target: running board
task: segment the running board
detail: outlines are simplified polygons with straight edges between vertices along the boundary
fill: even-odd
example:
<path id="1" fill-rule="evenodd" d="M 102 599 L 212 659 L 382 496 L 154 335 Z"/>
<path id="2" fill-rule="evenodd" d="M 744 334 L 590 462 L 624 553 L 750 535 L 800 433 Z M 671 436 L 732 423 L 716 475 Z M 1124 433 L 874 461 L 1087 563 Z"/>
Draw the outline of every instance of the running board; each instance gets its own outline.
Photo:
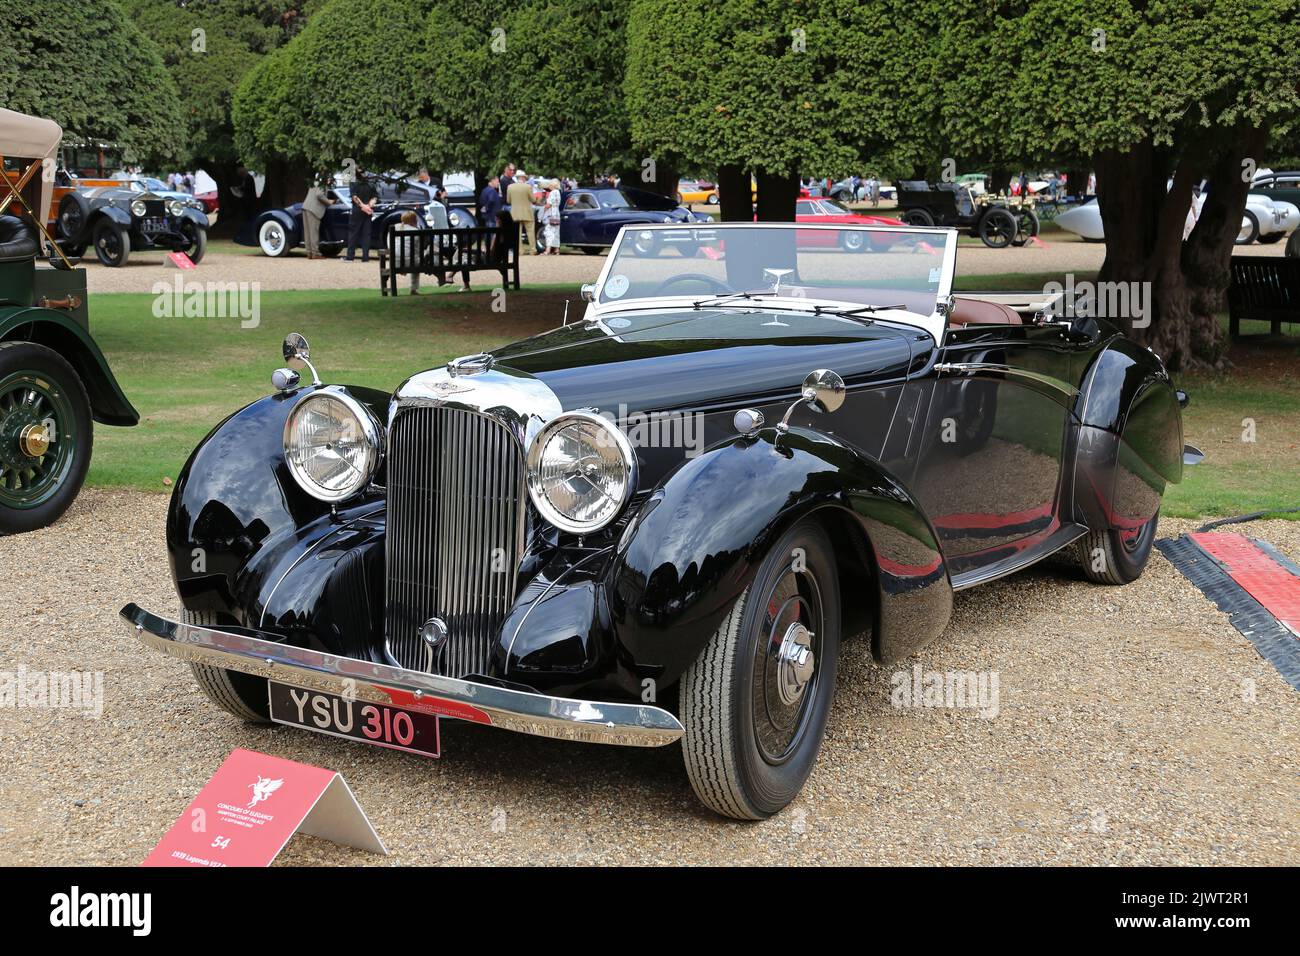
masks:
<path id="1" fill-rule="evenodd" d="M 1089 532 L 1085 526 L 1074 524 L 1065 524 L 1044 540 L 1022 552 L 1016 553 L 985 566 L 955 575 L 951 578 L 953 591 L 957 591 L 998 579 L 1022 569 L 1068 546 Z"/>

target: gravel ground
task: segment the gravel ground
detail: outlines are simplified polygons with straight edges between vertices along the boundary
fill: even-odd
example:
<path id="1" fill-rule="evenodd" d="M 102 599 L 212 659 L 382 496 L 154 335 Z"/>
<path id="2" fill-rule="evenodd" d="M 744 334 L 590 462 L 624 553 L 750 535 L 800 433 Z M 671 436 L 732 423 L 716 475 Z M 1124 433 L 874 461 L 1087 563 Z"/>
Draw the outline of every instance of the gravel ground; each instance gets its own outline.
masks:
<path id="1" fill-rule="evenodd" d="M 309 260 L 300 251 L 286 258 L 272 259 L 226 242 L 212 247 L 196 271 L 185 275 L 186 281 L 259 282 L 261 290 L 378 288 L 378 263 L 347 262 L 343 259 Z M 1029 246 L 996 250 L 980 246 L 961 246 L 957 259 L 958 275 L 1024 272 L 1089 273 L 1101 268 L 1106 248 L 1100 243 L 1085 243 L 1072 236 L 1059 233 L 1048 238 L 1043 247 Z M 155 282 L 173 283 L 179 274 L 160 253 L 140 253 L 121 268 L 105 268 L 92 259 L 86 263 L 89 292 L 152 292 Z M 523 286 L 547 283 L 578 283 L 594 281 L 605 261 L 604 256 L 591 256 L 575 251 L 556 257 L 525 256 L 521 258 L 521 282 Z M 1282 255 L 1283 244 L 1263 245 L 1255 244 L 1233 254 Z M 496 278 L 492 272 L 472 273 L 475 285 L 489 289 Z"/>
<path id="2" fill-rule="evenodd" d="M 790 809 L 768 822 L 745 824 L 714 818 L 694 801 L 676 745 L 649 752 L 564 743 L 445 723 L 443 760 L 429 761 L 295 730 L 244 726 L 202 700 L 181 663 L 144 650 L 116 616 L 128 599 L 167 614 L 176 610 L 162 544 L 165 496 L 92 490 L 53 529 L 0 541 L 0 598 L 8 625 L 0 669 L 103 671 L 105 704 L 101 720 L 55 710 L 0 710 L 0 864 L 137 864 L 233 748 L 244 747 L 342 771 L 393 854 L 386 860 L 303 836 L 293 839 L 280 860 L 292 864 L 821 863 L 1298 864 L 1300 698 L 1203 597 L 1156 552 L 1144 578 L 1125 589 L 1089 585 L 1066 563 L 1049 564 L 961 595 L 946 635 L 900 669 L 996 671 L 1000 686 L 998 716 L 986 720 L 970 710 L 893 709 L 889 669 L 874 665 L 864 641 L 849 642 L 827 741 L 807 789 Z M 1300 560 L 1300 522 L 1256 522 L 1243 528 Z M 1195 522 L 1167 521 L 1162 536 L 1191 530 Z"/>

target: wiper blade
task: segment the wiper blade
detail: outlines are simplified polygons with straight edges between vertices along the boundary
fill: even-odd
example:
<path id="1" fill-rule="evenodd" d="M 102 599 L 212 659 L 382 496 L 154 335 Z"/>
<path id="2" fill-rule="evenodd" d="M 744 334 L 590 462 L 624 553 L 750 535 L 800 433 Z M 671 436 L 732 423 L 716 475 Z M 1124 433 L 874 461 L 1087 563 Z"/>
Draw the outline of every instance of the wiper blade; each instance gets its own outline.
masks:
<path id="1" fill-rule="evenodd" d="M 756 290 L 752 291 L 740 291 L 695 301 L 692 305 L 693 309 L 698 310 L 706 306 L 716 306 L 738 298 L 756 300 L 764 296 L 772 296 L 778 294 L 770 290 Z"/>
<path id="2" fill-rule="evenodd" d="M 895 310 L 905 310 L 908 306 L 904 303 L 891 305 L 871 305 L 849 310 L 819 305 L 814 307 L 814 314 L 833 314 L 847 316 L 855 316 L 882 311 Z"/>

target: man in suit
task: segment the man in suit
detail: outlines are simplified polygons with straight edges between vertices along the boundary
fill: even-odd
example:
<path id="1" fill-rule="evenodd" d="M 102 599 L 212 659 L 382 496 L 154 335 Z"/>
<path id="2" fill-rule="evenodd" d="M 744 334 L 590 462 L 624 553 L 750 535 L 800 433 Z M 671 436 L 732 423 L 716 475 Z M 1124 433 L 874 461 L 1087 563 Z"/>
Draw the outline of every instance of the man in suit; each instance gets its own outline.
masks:
<path id="1" fill-rule="evenodd" d="M 526 238 L 525 244 L 521 248 L 521 254 L 532 255 L 536 250 L 536 222 L 533 213 L 531 188 L 528 184 L 526 173 L 519 171 L 515 177 L 515 181 L 506 188 L 506 199 L 514 223 L 523 226 Z"/>
<path id="2" fill-rule="evenodd" d="M 309 259 L 322 258 L 319 247 L 320 227 L 327 208 L 339 201 L 324 185 L 328 180 L 328 176 L 318 176 L 306 196 L 302 204 L 304 239 Z"/>
<path id="3" fill-rule="evenodd" d="M 485 228 L 499 228 L 501 214 L 504 208 L 504 202 L 500 190 L 500 177 L 493 175 L 481 192 L 479 199 L 479 205 L 480 219 Z M 499 255 L 501 244 L 499 234 L 489 251 L 489 255 Z"/>
<path id="4" fill-rule="evenodd" d="M 356 246 L 360 243 L 362 250 L 362 262 L 368 262 L 371 242 L 371 220 L 373 213 L 373 204 L 378 194 L 372 183 L 366 178 L 362 169 L 358 167 L 355 180 L 351 185 L 351 205 L 348 228 L 348 240 L 347 261 L 353 261 Z"/>

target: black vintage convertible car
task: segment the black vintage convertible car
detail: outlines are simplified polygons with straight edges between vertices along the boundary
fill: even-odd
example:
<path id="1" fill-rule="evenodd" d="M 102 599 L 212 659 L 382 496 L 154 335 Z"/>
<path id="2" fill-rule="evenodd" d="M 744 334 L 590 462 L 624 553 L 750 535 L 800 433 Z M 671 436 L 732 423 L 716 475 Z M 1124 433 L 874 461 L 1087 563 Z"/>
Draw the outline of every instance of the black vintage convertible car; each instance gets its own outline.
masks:
<path id="1" fill-rule="evenodd" d="M 131 604 L 121 614 L 147 645 L 190 662 L 199 686 L 216 704 L 249 721 L 270 720 L 419 753 L 441 752 L 439 721 L 458 720 L 569 740 L 652 747 L 681 740 L 687 774 L 700 800 L 721 814 L 750 820 L 776 813 L 799 794 L 823 740 L 842 641 L 856 635 L 885 663 L 906 658 L 946 629 L 956 592 L 1001 577 L 1074 546 L 1085 578 L 1118 585 L 1139 577 L 1151 553 L 1164 488 L 1183 477 L 1182 401 L 1159 358 L 1100 319 L 1060 316 L 1053 296 L 954 297 L 955 230 L 839 225 L 726 224 L 695 228 L 702 255 L 650 257 L 636 253 L 630 227 L 617 238 L 581 318 L 548 333 L 414 374 L 391 392 L 319 381 L 303 337 L 285 339 L 284 356 L 312 377 L 276 370 L 273 393 L 230 416 L 195 449 L 175 486 L 166 536 L 184 620 L 171 621 Z M 805 230 L 890 232 L 861 239 L 888 250 L 869 257 L 840 255 L 842 241 L 800 242 Z"/>
<path id="2" fill-rule="evenodd" d="M 407 210 L 415 210 L 430 228 L 471 228 L 477 224 L 471 209 L 450 206 L 445 215 L 432 211 L 430 203 L 443 208 L 434 198 L 434 187 L 409 180 L 378 177 L 372 180 L 378 194 L 371 222 L 371 249 L 384 249 L 389 231 Z M 302 217 L 302 203 L 298 202 L 285 207 L 270 209 L 243 224 L 235 236 L 236 244 L 259 247 L 265 255 L 275 257 L 285 256 L 305 242 Z M 328 207 L 321 222 L 320 249 L 325 256 L 337 256 L 346 245 L 348 226 L 352 208 L 350 186 L 340 185 L 331 188 L 330 194 L 340 201 Z M 446 221 L 441 227 L 432 220 L 442 221 L 445 217 Z"/>

